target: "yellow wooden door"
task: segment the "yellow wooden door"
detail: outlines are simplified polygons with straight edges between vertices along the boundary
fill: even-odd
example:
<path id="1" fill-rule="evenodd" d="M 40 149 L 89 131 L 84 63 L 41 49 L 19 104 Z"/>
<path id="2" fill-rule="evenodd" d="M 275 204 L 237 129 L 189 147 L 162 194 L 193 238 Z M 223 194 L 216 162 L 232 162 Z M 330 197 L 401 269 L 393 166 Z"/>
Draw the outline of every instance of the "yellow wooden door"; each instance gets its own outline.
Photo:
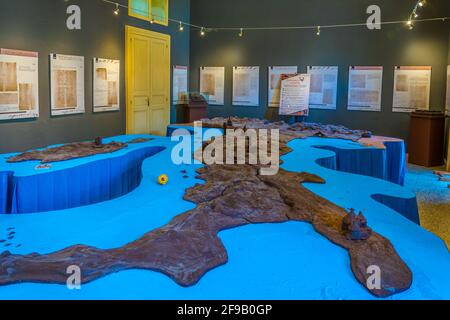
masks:
<path id="1" fill-rule="evenodd" d="M 164 136 L 170 121 L 170 36 L 128 26 L 126 26 L 126 67 L 127 123 L 127 134 L 152 134 Z"/>

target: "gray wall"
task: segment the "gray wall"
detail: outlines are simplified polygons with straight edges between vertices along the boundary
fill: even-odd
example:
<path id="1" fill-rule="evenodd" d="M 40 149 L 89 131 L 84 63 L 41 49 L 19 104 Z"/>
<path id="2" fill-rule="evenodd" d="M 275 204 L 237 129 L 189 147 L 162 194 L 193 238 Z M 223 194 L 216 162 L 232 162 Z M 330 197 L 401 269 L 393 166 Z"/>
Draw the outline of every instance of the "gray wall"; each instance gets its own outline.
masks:
<path id="1" fill-rule="evenodd" d="M 26 150 L 30 148 L 41 147 L 56 143 L 65 143 L 95 138 L 97 136 L 112 136 L 125 133 L 125 56 L 124 52 L 125 42 L 125 24 L 160 32 L 172 34 L 172 64 L 189 65 L 189 27 L 181 34 L 176 23 L 166 27 L 155 25 L 128 16 L 126 10 L 122 8 L 120 16 L 115 16 L 112 12 L 114 7 L 99 0 L 16 0 L 12 1 L 0 0 L 0 47 L 35 51 L 39 52 L 40 117 L 36 120 L 10 121 L 0 121 L 0 153 Z M 80 55 L 85 57 L 85 100 L 86 114 L 51 118 L 49 110 L 49 68 L 48 57 L 49 53 Z M 121 60 L 121 112 L 92 114 L 92 57 L 101 57 Z M 69 4 L 79 4 L 82 11 L 82 31 L 69 31 L 66 27 L 66 9 Z M 170 0 L 170 18 L 190 21 L 190 0 Z M 127 4 L 127 0 L 116 0 L 123 4 Z"/>
<path id="2" fill-rule="evenodd" d="M 210 107 L 209 116 L 240 115 L 238 116 L 277 118 L 273 109 L 266 110 L 267 100 L 267 67 L 273 65 L 298 65 L 301 71 L 306 71 L 306 65 L 339 65 L 340 69 L 338 95 L 338 111 L 313 110 L 307 120 L 329 123 L 343 124 L 353 128 L 369 129 L 380 135 L 387 135 L 406 139 L 409 131 L 409 115 L 391 112 L 393 95 L 393 68 L 397 65 L 429 65 L 433 66 L 431 101 L 432 109 L 441 109 L 444 105 L 446 69 L 449 46 L 449 22 L 438 22 L 418 24 L 412 32 L 402 25 L 383 26 L 382 31 L 369 31 L 366 27 L 329 30 L 322 30 L 322 35 L 318 38 L 312 30 L 246 32 L 243 38 L 239 38 L 236 32 L 211 32 L 201 39 L 196 30 L 191 30 L 191 90 L 199 90 L 199 66 L 226 66 L 226 94 L 224 107 Z M 382 8 L 382 20 L 406 20 L 416 1 L 410 0 L 274 0 L 194 0 L 191 6 L 191 23 L 205 26 L 224 27 L 307 25 L 322 25 L 355 22 L 365 22 L 367 18 L 366 9 L 370 4 L 377 4 Z M 348 65 L 384 65 L 382 112 L 377 113 L 369 112 L 347 111 Z M 237 65 L 261 66 L 260 97 L 260 107 L 232 107 L 232 67 Z M 434 0 L 424 11 L 428 17 L 449 15 L 450 0 Z"/>

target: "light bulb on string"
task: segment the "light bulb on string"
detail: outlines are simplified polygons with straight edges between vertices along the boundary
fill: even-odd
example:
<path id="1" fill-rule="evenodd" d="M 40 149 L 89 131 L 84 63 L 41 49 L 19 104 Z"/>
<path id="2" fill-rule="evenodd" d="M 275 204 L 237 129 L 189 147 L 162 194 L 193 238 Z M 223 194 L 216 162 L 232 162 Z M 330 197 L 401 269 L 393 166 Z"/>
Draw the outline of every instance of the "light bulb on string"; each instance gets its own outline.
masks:
<path id="1" fill-rule="evenodd" d="M 200 36 L 204 37 L 205 35 L 205 28 L 203 27 L 201 27 Z"/>
<path id="2" fill-rule="evenodd" d="M 317 28 L 316 35 L 319 36 L 321 35 L 321 28 L 319 25 Z"/>
<path id="3" fill-rule="evenodd" d="M 179 23 L 179 30 L 180 32 L 184 31 L 184 27 L 181 21 Z"/>
<path id="4" fill-rule="evenodd" d="M 241 28 L 239 33 L 239 37 L 243 37 L 243 28 Z"/>
<path id="5" fill-rule="evenodd" d="M 119 4 L 117 3 L 115 4 L 116 6 L 113 12 L 115 15 L 119 15 L 120 11 Z"/>

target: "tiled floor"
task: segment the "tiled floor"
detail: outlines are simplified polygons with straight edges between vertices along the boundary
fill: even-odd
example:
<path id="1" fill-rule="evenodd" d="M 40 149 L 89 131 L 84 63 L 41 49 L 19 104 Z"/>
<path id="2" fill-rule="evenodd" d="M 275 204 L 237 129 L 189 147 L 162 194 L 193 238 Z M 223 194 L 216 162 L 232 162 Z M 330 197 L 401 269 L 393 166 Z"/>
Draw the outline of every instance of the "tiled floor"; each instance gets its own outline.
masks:
<path id="1" fill-rule="evenodd" d="M 406 180 L 406 186 L 416 193 L 417 195 L 421 224 L 424 228 L 436 234 L 446 242 L 448 248 L 450 248 L 450 193 L 449 182 L 443 182 L 439 181 L 439 177 L 432 172 L 437 169 L 443 170 L 443 168 L 437 168 L 429 169 L 412 165 L 408 165 L 408 170 Z"/>

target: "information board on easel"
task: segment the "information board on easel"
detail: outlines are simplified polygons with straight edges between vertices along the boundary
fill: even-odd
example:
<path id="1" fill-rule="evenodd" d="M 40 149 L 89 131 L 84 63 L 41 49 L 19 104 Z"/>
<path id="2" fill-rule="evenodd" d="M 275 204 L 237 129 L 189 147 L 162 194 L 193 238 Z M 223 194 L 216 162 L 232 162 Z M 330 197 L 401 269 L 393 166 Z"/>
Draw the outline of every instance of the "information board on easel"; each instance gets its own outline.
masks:
<path id="1" fill-rule="evenodd" d="M 280 98 L 280 108 L 279 115 L 298 116 L 307 116 L 309 113 L 310 80 L 311 76 L 308 74 L 296 74 L 298 75 L 290 76 L 286 75 L 282 76 L 282 82 Z"/>

